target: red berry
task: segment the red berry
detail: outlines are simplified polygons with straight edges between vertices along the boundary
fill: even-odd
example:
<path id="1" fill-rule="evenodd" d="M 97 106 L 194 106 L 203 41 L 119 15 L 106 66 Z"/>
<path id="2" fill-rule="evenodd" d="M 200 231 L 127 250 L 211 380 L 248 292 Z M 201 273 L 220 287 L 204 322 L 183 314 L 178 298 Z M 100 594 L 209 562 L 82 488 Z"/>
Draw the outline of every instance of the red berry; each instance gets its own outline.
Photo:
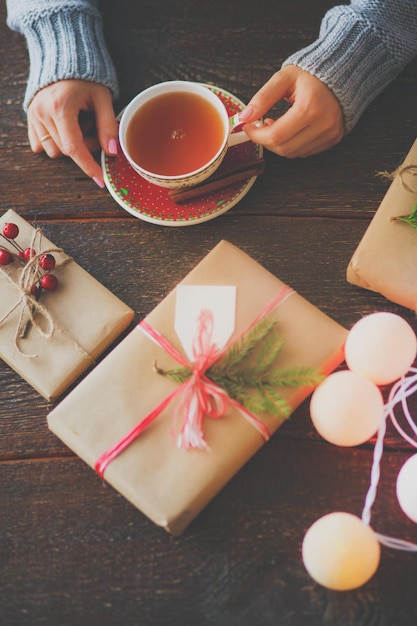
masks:
<path id="1" fill-rule="evenodd" d="M 13 260 L 13 255 L 8 251 L 4 249 L 0 249 L 0 265 L 6 265 L 10 264 Z"/>
<path id="2" fill-rule="evenodd" d="M 52 270 L 55 266 L 55 259 L 53 255 L 48 253 L 42 256 L 39 263 L 40 263 L 41 268 L 45 270 Z"/>
<path id="3" fill-rule="evenodd" d="M 26 260 L 30 260 L 32 257 L 36 255 L 36 253 L 34 249 L 27 247 L 23 252 L 24 257 Z"/>
<path id="4" fill-rule="evenodd" d="M 42 288 L 48 291 L 55 291 L 58 286 L 58 279 L 52 274 L 45 274 L 40 280 L 40 284 Z"/>
<path id="5" fill-rule="evenodd" d="M 19 232 L 19 229 L 17 225 L 13 223 L 5 223 L 3 227 L 3 234 L 6 238 L 10 239 L 14 239 L 18 236 Z"/>

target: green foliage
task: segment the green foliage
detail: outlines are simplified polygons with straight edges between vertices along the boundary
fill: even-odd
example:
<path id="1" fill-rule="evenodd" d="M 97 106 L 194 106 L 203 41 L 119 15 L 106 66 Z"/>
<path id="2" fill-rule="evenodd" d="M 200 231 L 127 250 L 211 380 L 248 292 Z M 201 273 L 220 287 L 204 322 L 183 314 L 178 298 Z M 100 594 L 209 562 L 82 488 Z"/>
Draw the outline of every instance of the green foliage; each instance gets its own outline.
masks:
<path id="1" fill-rule="evenodd" d="M 401 216 L 392 219 L 402 221 L 417 229 L 417 203 L 414 208 L 410 214 L 409 215 Z"/>
<path id="2" fill-rule="evenodd" d="M 316 369 L 306 367 L 278 368 L 276 362 L 284 343 L 282 339 L 278 337 L 275 321 L 267 318 L 260 322 L 250 331 L 232 346 L 223 357 L 209 368 L 206 372 L 207 377 L 248 410 L 256 415 L 267 413 L 280 418 L 288 418 L 292 410 L 280 393 L 279 389 L 290 387 L 312 386 L 321 382 L 323 377 Z M 179 384 L 185 382 L 191 376 L 191 371 L 184 367 L 158 372 L 168 377 Z"/>

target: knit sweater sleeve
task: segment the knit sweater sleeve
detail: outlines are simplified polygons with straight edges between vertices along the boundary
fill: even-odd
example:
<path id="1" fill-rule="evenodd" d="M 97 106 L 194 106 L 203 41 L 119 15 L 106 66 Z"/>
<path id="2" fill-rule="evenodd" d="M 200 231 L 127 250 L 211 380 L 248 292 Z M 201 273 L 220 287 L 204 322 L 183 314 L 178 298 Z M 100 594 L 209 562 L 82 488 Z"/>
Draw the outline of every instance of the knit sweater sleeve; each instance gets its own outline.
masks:
<path id="1" fill-rule="evenodd" d="M 295 65 L 316 76 L 330 88 L 340 102 L 344 115 L 346 134 L 353 128 L 368 105 L 404 68 L 417 54 L 417 0 L 353 0 L 347 5 L 336 6 L 327 13 L 322 22 L 318 39 L 307 47 L 293 54 L 283 63 L 283 67 L 290 64 Z"/>
<path id="2" fill-rule="evenodd" d="M 28 48 L 30 63 L 30 70 L 24 102 L 24 109 L 26 110 L 37 91 L 55 82 L 65 79 L 82 79 L 100 83 L 108 87 L 116 98 L 118 94 L 118 85 L 116 72 L 104 39 L 101 13 L 98 8 L 98 0 L 7 0 L 7 23 L 10 28 L 25 36 Z"/>

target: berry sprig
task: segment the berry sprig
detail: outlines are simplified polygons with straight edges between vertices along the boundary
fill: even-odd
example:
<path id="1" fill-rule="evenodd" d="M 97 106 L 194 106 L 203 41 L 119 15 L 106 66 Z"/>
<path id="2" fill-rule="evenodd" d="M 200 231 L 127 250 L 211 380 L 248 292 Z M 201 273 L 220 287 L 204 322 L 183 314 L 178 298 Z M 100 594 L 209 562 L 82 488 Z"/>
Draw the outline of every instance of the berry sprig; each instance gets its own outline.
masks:
<path id="1" fill-rule="evenodd" d="M 38 261 L 34 263 L 34 278 L 30 288 L 30 293 L 38 299 L 42 290 L 51 291 L 55 291 L 58 286 L 58 280 L 56 276 L 51 273 L 56 264 L 53 254 L 47 253 L 40 255 L 31 247 L 23 248 L 16 240 L 19 234 L 19 227 L 14 223 L 10 222 L 4 224 L 0 236 L 15 250 L 13 251 L 0 244 L 0 265 L 8 265 L 14 261 L 15 256 L 21 261 L 25 263 L 29 262 L 39 256 Z"/>

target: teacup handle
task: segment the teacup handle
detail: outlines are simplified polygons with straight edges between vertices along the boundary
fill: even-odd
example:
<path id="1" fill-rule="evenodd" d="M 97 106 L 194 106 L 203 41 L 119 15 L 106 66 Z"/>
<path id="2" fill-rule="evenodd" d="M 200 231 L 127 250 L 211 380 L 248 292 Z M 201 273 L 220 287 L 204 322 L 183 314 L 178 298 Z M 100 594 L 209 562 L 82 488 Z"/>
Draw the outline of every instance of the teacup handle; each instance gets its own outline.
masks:
<path id="1" fill-rule="evenodd" d="M 239 112 L 229 118 L 229 132 L 228 145 L 229 147 L 233 146 L 238 145 L 245 142 L 250 140 L 247 134 L 243 131 L 232 132 L 240 126 L 243 126 L 244 122 L 241 122 L 239 116 Z M 261 127 L 262 123 L 260 120 L 254 124 Z"/>

